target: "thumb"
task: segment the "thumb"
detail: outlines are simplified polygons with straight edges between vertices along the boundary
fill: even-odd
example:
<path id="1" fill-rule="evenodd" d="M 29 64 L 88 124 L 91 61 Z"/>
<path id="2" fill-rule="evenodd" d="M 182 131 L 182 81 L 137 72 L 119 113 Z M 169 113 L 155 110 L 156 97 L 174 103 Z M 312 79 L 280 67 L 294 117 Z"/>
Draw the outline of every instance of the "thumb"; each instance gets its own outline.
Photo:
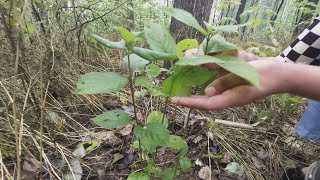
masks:
<path id="1" fill-rule="evenodd" d="M 220 94 L 225 91 L 229 89 L 233 88 L 240 85 L 245 85 L 249 84 L 246 80 L 237 76 L 233 74 L 230 73 L 226 75 L 219 78 L 215 80 L 210 84 L 209 84 L 205 90 L 205 94 L 210 97 L 215 95 Z"/>

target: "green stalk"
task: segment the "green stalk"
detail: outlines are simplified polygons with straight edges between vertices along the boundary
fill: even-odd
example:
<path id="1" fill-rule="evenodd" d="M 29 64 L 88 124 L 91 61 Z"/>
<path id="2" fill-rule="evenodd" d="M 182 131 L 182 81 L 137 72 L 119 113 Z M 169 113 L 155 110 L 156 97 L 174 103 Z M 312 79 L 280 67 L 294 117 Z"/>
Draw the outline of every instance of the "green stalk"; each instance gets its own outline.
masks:
<path id="1" fill-rule="evenodd" d="M 136 121 L 138 120 L 137 118 L 137 114 L 135 100 L 134 96 L 133 81 L 133 72 L 131 68 L 130 57 L 130 51 L 127 51 L 128 60 L 129 76 L 129 80 L 131 92 L 131 95 L 133 104 L 134 112 L 134 116 Z M 140 157 L 141 155 L 141 160 L 143 159 L 142 155 L 143 155 L 141 144 L 141 141 L 139 137 L 138 139 L 139 145 Z"/>
<path id="2" fill-rule="evenodd" d="M 189 108 L 188 115 L 184 122 L 184 128 L 183 126 L 184 131 L 183 132 L 185 136 L 187 132 L 187 127 L 189 123 L 191 113 L 193 109 L 191 108 Z"/>
<path id="3" fill-rule="evenodd" d="M 164 122 L 165 114 L 167 113 L 167 109 L 169 101 L 169 97 L 166 97 L 165 100 L 165 104 L 162 110 L 163 115 L 162 120 L 162 125 Z"/>
<path id="4" fill-rule="evenodd" d="M 134 112 L 134 116 L 136 121 L 138 120 L 137 118 L 137 114 L 135 100 L 134 96 L 133 81 L 133 72 L 131 68 L 130 57 L 130 53 L 131 52 L 127 51 L 128 60 L 129 76 L 129 81 L 131 93 L 132 100 L 133 104 Z"/>

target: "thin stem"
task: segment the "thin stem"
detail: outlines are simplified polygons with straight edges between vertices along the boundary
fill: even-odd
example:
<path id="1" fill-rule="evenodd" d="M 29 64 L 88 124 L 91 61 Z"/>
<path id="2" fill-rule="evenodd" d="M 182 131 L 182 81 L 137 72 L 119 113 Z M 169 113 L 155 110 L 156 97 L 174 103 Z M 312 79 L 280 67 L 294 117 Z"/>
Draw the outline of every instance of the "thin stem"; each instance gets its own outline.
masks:
<path id="1" fill-rule="evenodd" d="M 133 81 L 133 72 L 131 68 L 130 57 L 130 51 L 127 51 L 128 60 L 129 76 L 130 87 L 132 100 L 133 104 L 134 112 L 134 116 L 136 121 L 138 120 L 137 118 L 137 114 L 135 100 L 134 96 Z M 142 161 L 143 159 L 142 155 L 143 155 L 141 144 L 141 142 L 140 138 L 138 138 L 139 148 L 141 159 Z"/>
<path id="2" fill-rule="evenodd" d="M 134 112 L 134 116 L 136 121 L 138 120 L 137 118 L 137 114 L 135 100 L 134 95 L 133 80 L 133 72 L 131 68 L 130 57 L 130 53 L 131 52 L 127 51 L 128 61 L 129 75 L 129 79 L 131 94 L 133 104 Z"/>
<path id="3" fill-rule="evenodd" d="M 165 102 L 165 103 L 164 107 L 162 111 L 163 115 L 162 120 L 162 125 L 164 122 L 165 116 L 167 112 L 167 109 L 169 101 L 169 97 L 166 97 Z"/>
<path id="4" fill-rule="evenodd" d="M 189 123 L 191 113 L 193 109 L 191 108 L 189 108 L 188 115 L 184 122 L 184 128 L 183 126 L 184 131 L 185 136 L 187 132 L 187 127 Z"/>
<path id="5" fill-rule="evenodd" d="M 205 55 L 209 54 L 208 53 L 207 50 L 208 52 L 208 47 L 209 41 L 211 37 L 210 32 L 206 38 L 206 42 Z"/>
<path id="6" fill-rule="evenodd" d="M 19 129 L 20 125 L 20 121 L 18 121 L 17 116 L 16 98 L 17 94 L 17 82 L 18 71 L 19 57 L 19 42 L 20 44 L 19 40 L 17 43 L 16 52 L 16 58 L 14 74 L 14 80 L 13 85 L 14 83 L 13 91 L 12 106 L 14 122 L 15 140 L 16 149 L 17 171 L 17 179 L 21 179 L 21 168 L 20 145 L 20 139 L 19 134 L 20 130 Z"/>

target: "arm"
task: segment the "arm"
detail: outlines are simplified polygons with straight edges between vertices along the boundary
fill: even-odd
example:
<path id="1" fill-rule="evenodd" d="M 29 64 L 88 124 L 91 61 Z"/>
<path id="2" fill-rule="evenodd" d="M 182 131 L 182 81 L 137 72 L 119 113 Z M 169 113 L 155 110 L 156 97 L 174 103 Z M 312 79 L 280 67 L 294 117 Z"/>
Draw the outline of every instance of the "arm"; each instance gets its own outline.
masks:
<path id="1" fill-rule="evenodd" d="M 253 87 L 246 81 L 238 77 L 233 74 L 229 74 L 221 77 L 214 81 L 206 88 L 204 96 L 194 96 L 183 98 L 173 98 L 172 103 L 193 108 L 208 110 L 222 109 L 227 107 L 242 106 L 263 98 L 272 94 L 283 93 L 287 92 L 314 99 L 320 100 L 320 68 L 312 66 L 298 64 L 284 63 L 274 60 L 263 60 L 251 61 L 250 64 L 256 68 L 260 76 L 260 88 Z"/>

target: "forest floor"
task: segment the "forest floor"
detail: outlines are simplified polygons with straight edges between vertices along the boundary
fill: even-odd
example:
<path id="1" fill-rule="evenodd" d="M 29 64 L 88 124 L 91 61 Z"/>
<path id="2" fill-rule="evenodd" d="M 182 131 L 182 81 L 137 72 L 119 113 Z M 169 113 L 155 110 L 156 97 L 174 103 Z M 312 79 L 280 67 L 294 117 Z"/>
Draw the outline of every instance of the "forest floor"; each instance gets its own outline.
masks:
<path id="1" fill-rule="evenodd" d="M 117 53 L 99 54 L 95 60 L 83 60 L 73 59 L 65 53 L 59 64 L 55 67 L 49 89 L 49 94 L 47 99 L 44 135 L 44 159 L 45 163 L 43 172 L 39 173 L 40 168 L 39 159 L 39 113 L 32 107 L 28 107 L 24 112 L 22 151 L 22 166 L 24 179 L 38 179 L 41 174 L 47 179 L 59 176 L 86 179 L 126 179 L 130 172 L 143 170 L 137 151 L 131 145 L 134 140 L 132 126 L 112 131 L 100 128 L 93 124 L 90 119 L 109 109 L 124 108 L 129 114 L 133 113 L 129 90 L 125 90 L 120 93 L 95 96 L 91 95 L 81 96 L 75 94 L 76 82 L 82 74 L 92 71 L 109 71 L 126 72 Z M 293 129 L 303 112 L 306 104 L 306 99 L 299 102 L 290 110 L 285 110 L 280 100 L 274 97 L 270 97 L 241 108 L 230 108 L 219 111 L 207 112 L 193 110 L 191 116 L 186 133 L 184 133 L 183 124 L 188 112 L 187 108 L 169 105 L 168 118 L 170 123 L 169 130 L 186 138 L 189 146 L 189 152 L 188 156 L 192 161 L 192 170 L 188 173 L 180 173 L 179 179 L 196 179 L 208 175 L 208 167 L 212 169 L 211 179 L 280 179 L 287 168 L 304 167 L 316 160 L 320 159 L 320 143 L 311 142 L 296 136 Z M 4 173 L 6 168 L 9 174 L 14 175 L 15 160 L 13 126 L 12 122 L 8 120 L 8 106 L 1 100 L 0 105 L 0 132 L 1 168 Z M 161 106 L 155 98 L 146 97 L 138 99 L 138 120 L 143 122 L 150 110 L 160 110 Z M 217 119 L 254 125 L 265 128 L 267 131 L 244 129 L 217 124 L 212 128 L 207 127 L 210 116 Z M 167 167 L 175 163 L 172 159 L 177 156 L 177 152 L 160 147 L 157 165 L 161 167 Z M 13 64 L 2 65 L 0 72 L 4 73 L 2 83 L 10 92 L 13 77 L 7 77 Z M 264 120 L 258 118 L 259 112 L 272 110 L 273 116 Z M 18 97 L 18 106 L 22 106 L 25 94 L 21 93 Z M 225 170 L 231 162 L 235 162 L 232 173 Z M 74 170 L 74 175 L 68 171 L 68 166 Z M 1 96 L 6 96 L 5 92 L 1 89 Z"/>

